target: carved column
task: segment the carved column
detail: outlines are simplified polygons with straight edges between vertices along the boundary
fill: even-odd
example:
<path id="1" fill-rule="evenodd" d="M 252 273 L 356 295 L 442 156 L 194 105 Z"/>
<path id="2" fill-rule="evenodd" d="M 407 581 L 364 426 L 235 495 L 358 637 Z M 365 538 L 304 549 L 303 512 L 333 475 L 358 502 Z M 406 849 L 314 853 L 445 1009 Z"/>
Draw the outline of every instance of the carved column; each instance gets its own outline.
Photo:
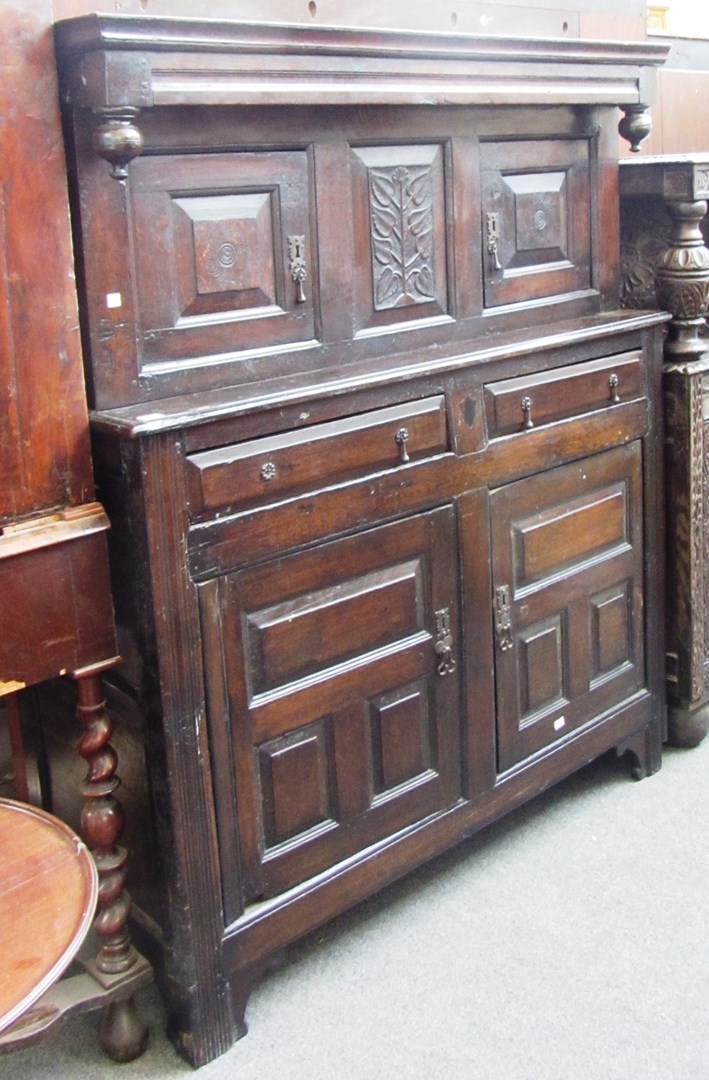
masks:
<path id="1" fill-rule="evenodd" d="M 638 306 L 637 290 L 643 288 L 654 270 L 658 304 L 672 314 L 665 346 L 663 387 L 665 411 L 665 475 L 667 530 L 667 674 L 669 738 L 677 745 L 697 745 L 709 730 L 709 342 L 703 335 L 709 298 L 709 254 L 699 226 L 706 213 L 709 194 L 709 157 L 651 158 L 621 166 L 624 307 Z"/>

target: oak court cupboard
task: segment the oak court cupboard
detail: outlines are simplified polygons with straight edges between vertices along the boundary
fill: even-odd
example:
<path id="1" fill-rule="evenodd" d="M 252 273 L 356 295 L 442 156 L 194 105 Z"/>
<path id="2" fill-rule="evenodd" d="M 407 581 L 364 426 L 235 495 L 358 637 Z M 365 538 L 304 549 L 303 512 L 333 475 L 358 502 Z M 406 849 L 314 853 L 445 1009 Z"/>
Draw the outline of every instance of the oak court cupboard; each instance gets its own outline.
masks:
<path id="1" fill-rule="evenodd" d="M 607 750 L 630 754 L 638 777 L 658 769 L 664 725 L 658 391 L 662 313 L 619 309 L 617 124 L 633 144 L 643 137 L 663 46 L 288 26 L 144 17 L 88 16 L 58 24 L 56 37 L 70 159 L 93 444 L 100 494 L 113 525 L 109 537 L 121 656 L 121 693 L 143 731 L 154 810 L 144 829 L 159 852 L 160 897 L 152 909 L 134 892 L 158 949 L 175 1040 L 194 1065 L 209 1061 L 243 1032 L 247 994 L 271 953 Z"/>

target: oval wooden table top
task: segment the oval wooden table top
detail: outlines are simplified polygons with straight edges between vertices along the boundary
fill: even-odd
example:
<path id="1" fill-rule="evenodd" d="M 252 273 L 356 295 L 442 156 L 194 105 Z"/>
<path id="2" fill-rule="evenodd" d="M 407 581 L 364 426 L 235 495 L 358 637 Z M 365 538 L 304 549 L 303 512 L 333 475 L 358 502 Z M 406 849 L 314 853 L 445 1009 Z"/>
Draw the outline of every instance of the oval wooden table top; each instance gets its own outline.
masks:
<path id="1" fill-rule="evenodd" d="M 23 803 L 0 798 L 0 941 L 2 952 L 0 967 L 0 1031 L 9 1026 L 52 985 L 75 955 L 91 926 L 98 896 L 98 876 L 92 855 L 69 827 L 48 813 Z"/>

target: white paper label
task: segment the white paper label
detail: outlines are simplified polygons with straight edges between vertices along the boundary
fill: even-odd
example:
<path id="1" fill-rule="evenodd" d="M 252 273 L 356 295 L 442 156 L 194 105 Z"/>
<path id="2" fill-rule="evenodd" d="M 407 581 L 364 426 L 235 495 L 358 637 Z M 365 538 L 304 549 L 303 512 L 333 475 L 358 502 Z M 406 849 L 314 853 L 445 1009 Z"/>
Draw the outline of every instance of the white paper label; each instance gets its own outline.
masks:
<path id="1" fill-rule="evenodd" d="M 118 292 L 113 293 L 106 294 L 106 307 L 109 309 L 114 309 L 122 307 L 122 295 Z"/>
<path id="2" fill-rule="evenodd" d="M 554 730 L 558 731 L 562 730 L 565 726 L 566 722 L 564 716 L 561 716 L 554 721 Z"/>

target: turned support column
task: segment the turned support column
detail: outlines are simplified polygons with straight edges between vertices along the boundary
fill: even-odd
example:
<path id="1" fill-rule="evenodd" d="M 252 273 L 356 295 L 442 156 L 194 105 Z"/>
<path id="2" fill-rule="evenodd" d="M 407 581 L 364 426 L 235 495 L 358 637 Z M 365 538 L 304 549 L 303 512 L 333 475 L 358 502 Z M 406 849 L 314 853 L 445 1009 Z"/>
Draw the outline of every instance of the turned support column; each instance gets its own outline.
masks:
<path id="1" fill-rule="evenodd" d="M 668 623 L 668 726 L 670 741 L 678 745 L 697 745 L 709 729 L 709 433 L 709 342 L 701 336 L 709 303 L 709 252 L 704 244 L 700 224 L 707 211 L 707 170 L 666 170 L 662 192 L 671 223 L 670 242 L 656 269 L 658 301 L 672 316 L 666 341 L 664 373 L 667 537 Z"/>
<path id="2" fill-rule="evenodd" d="M 113 985 L 117 976 L 130 975 L 140 958 L 132 946 L 127 923 L 130 910 L 130 897 L 125 888 L 127 852 L 119 844 L 124 825 L 123 808 L 114 795 L 121 782 L 117 774 L 117 755 L 110 741 L 113 728 L 106 707 L 101 676 L 103 669 L 90 668 L 73 673 L 78 693 L 77 716 L 83 728 L 78 750 L 89 766 L 81 788 L 84 803 L 81 815 L 82 835 L 94 858 L 99 876 L 99 895 L 94 928 L 101 946 L 95 960 L 88 966 L 97 982 Z M 143 1052 L 147 1038 L 147 1028 L 136 1012 L 132 992 L 110 1001 L 104 1012 L 101 1027 L 101 1043 L 108 1056 L 118 1061 L 129 1061 Z"/>

